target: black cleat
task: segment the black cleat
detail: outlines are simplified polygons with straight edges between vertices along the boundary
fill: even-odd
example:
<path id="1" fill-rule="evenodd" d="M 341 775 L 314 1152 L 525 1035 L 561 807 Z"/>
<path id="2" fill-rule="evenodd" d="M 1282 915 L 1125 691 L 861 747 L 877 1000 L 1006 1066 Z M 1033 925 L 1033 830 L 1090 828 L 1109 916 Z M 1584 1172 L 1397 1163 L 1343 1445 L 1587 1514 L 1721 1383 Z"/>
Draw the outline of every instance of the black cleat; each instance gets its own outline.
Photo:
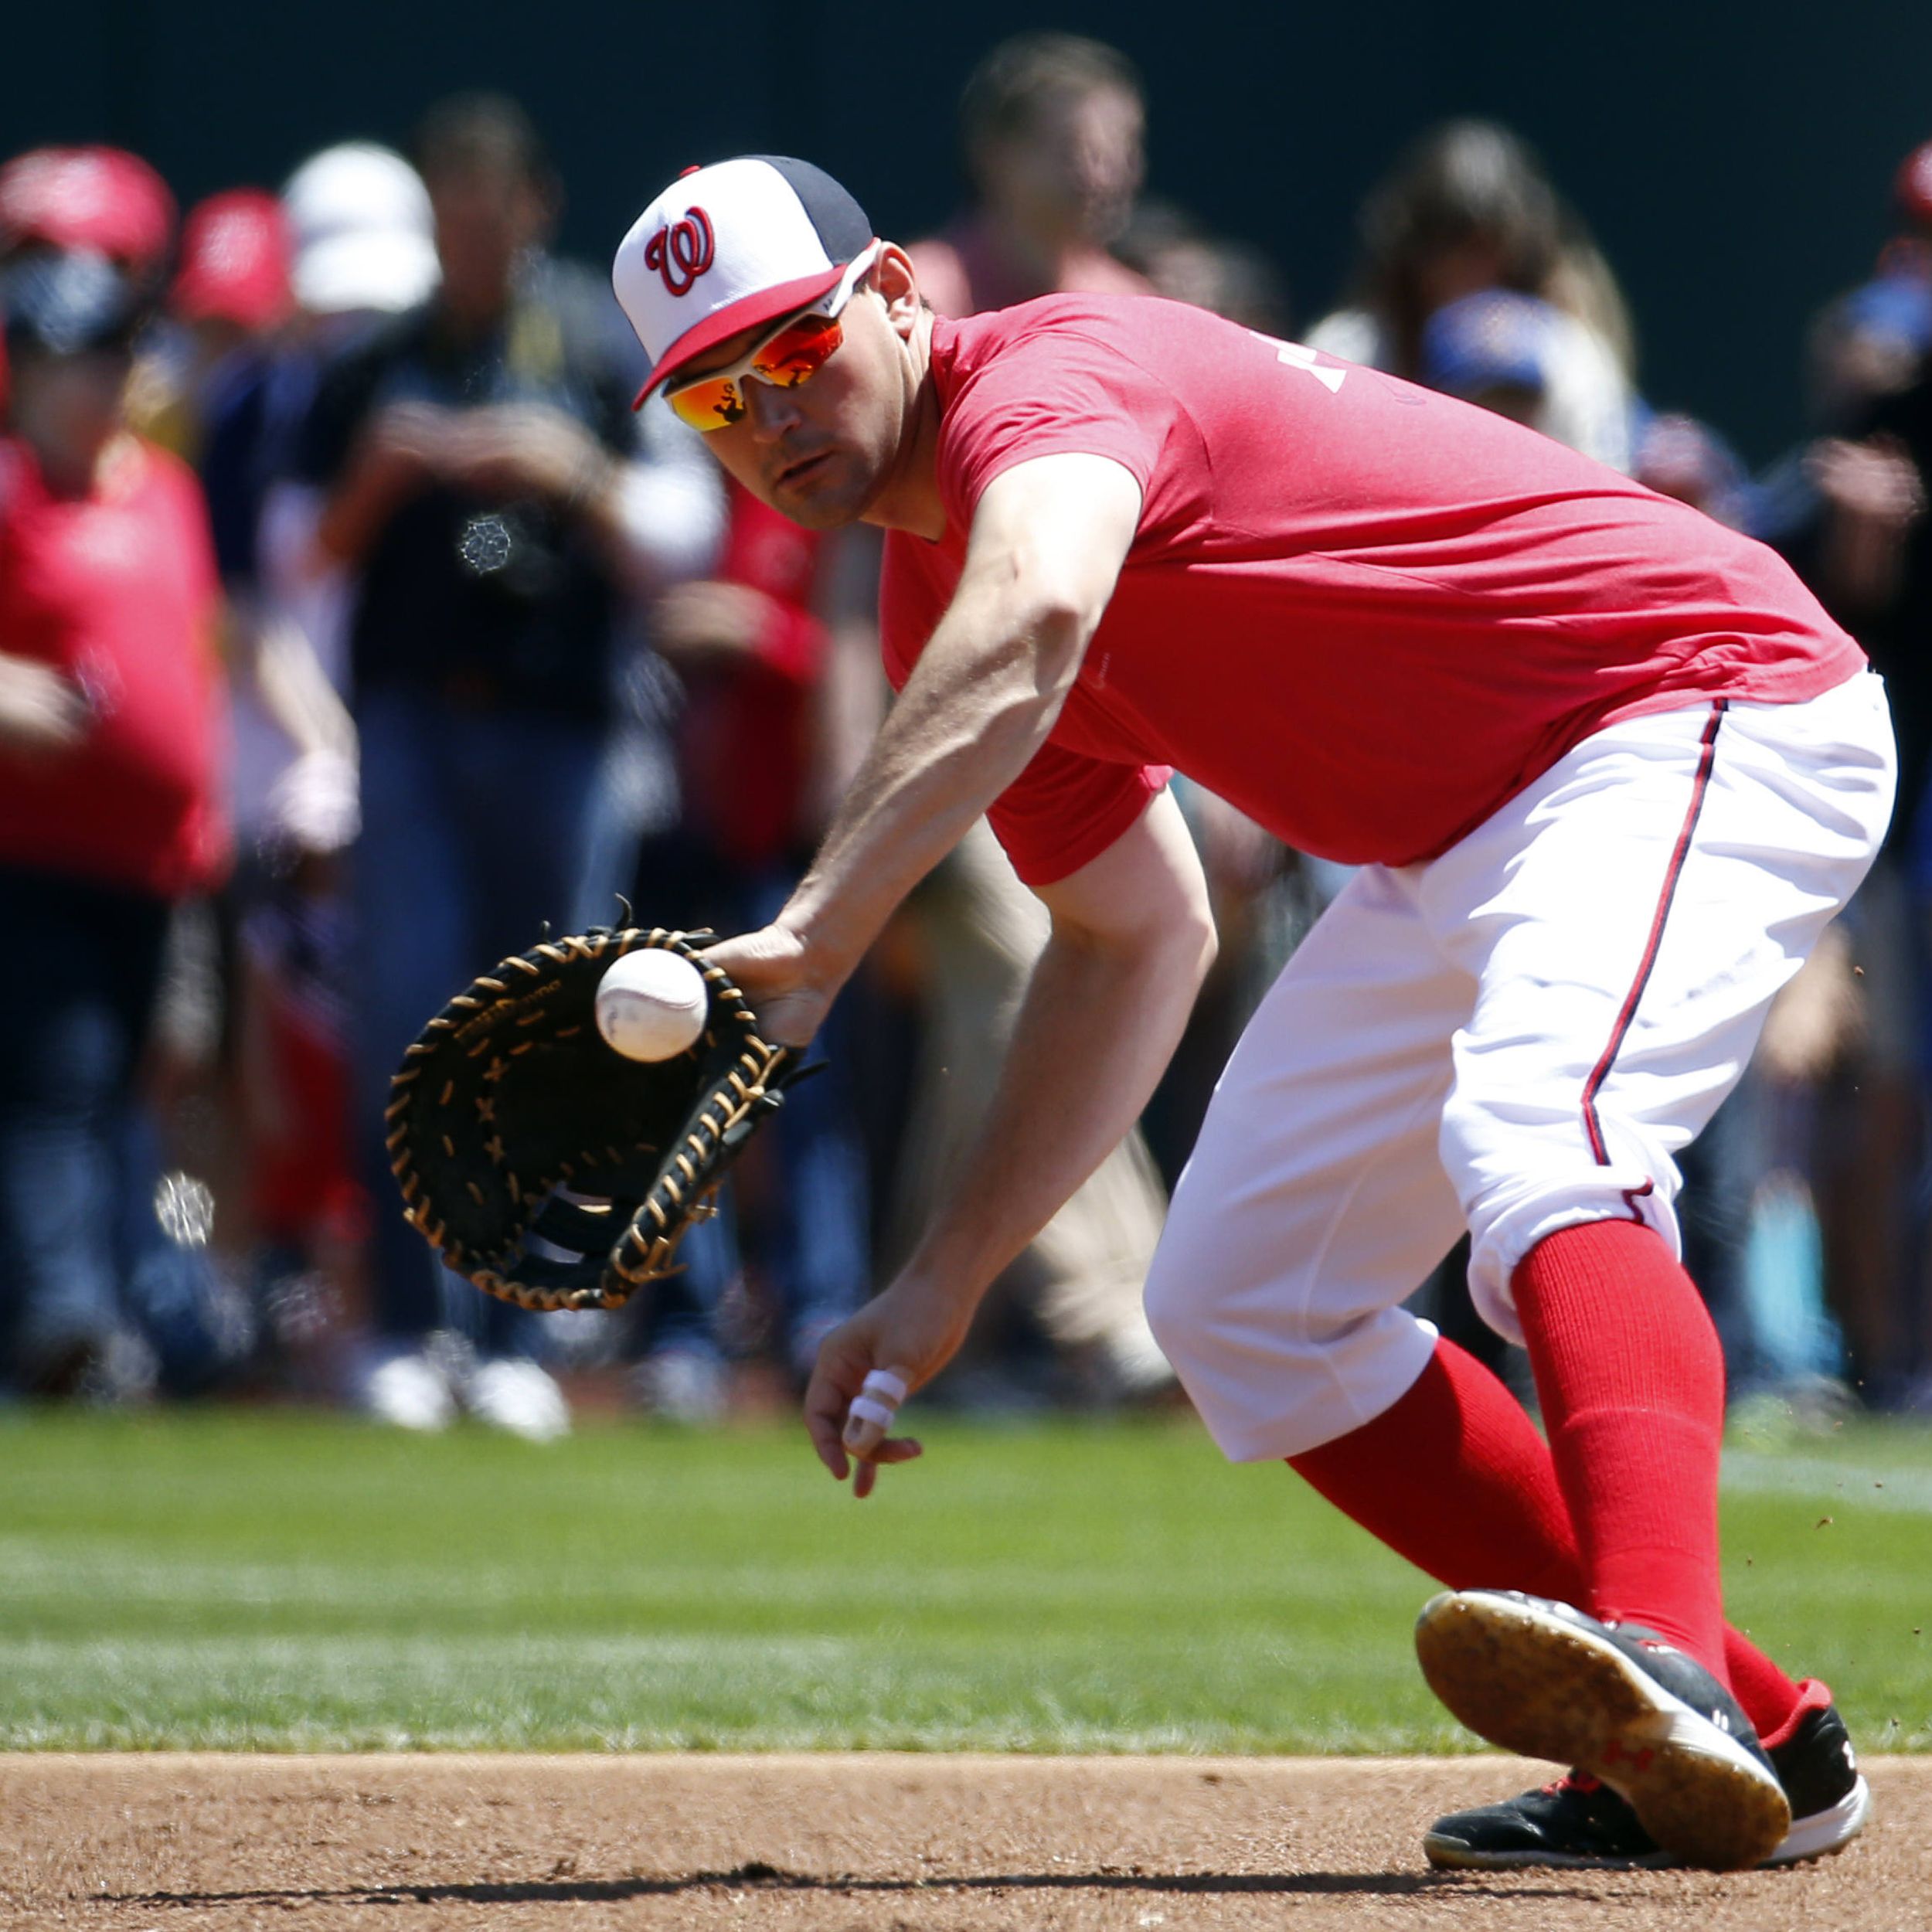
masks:
<path id="1" fill-rule="evenodd" d="M 1524 1755 L 1570 1764 L 1627 1800 L 1637 1821 L 1668 1859 L 1717 1870 L 1740 1869 L 1766 1861 L 1783 1846 L 1792 1815 L 1773 1764 L 1731 1695 L 1694 1659 L 1639 1626 L 1605 1624 L 1568 1605 L 1515 1592 L 1471 1590 L 1441 1594 L 1424 1607 L 1416 1629 L 1419 1660 L 1430 1687 L 1459 1719 L 1490 1742 Z"/>
<path id="2" fill-rule="evenodd" d="M 1784 1864 L 1835 1854 L 1862 1832 L 1870 1813 L 1870 1794 L 1845 1724 L 1834 1704 L 1808 1711 L 1787 1740 L 1767 1751 L 1790 1802 L 1794 1823 L 1767 1863 Z"/>
<path id="3" fill-rule="evenodd" d="M 1495 1803 L 1438 1818 L 1423 1841 L 1430 1864 L 1444 1869 L 1506 1869 L 1547 1867 L 1614 1869 L 1667 1866 L 1675 1862 L 1645 1830 L 1625 1799 L 1586 1774 L 1572 1773 L 1556 1782 Z"/>

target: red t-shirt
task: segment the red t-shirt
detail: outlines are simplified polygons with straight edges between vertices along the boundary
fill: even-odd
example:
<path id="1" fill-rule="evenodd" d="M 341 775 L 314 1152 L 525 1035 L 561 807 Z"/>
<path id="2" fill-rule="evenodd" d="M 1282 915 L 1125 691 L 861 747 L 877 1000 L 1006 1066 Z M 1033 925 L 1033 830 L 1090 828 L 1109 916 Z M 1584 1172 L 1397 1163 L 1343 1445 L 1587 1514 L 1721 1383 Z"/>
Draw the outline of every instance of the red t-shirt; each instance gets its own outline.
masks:
<path id="1" fill-rule="evenodd" d="M 1444 851 L 1588 735 L 1614 720 L 1698 703 L 1713 695 L 1781 702 L 1818 695 L 1862 668 L 1866 659 L 1774 552 L 1579 454 L 1493 413 L 1162 300 L 1056 296 L 961 322 L 934 322 L 931 370 L 942 410 L 936 461 L 948 529 L 937 543 L 890 533 L 880 597 L 886 670 L 901 685 L 954 590 L 975 507 L 992 478 L 1023 460 L 1072 451 L 1112 458 L 1141 483 L 1144 509 L 1118 584 L 1049 742 L 988 815 L 1022 879 L 1043 884 L 1067 876 L 1107 849 L 1176 767 L 1299 849 L 1346 862 L 1410 863 Z"/>
<path id="2" fill-rule="evenodd" d="M 70 751 L 26 758 L 0 750 L 0 862 L 176 897 L 215 883 L 228 857 L 228 834 L 222 801 L 220 688 L 214 644 L 219 590 L 205 505 L 193 474 L 173 456 L 130 438 L 110 455 L 95 492 L 83 500 L 50 496 L 32 454 L 18 440 L 0 439 L 0 650 L 55 667 L 82 685 L 94 712 L 82 743 Z"/>

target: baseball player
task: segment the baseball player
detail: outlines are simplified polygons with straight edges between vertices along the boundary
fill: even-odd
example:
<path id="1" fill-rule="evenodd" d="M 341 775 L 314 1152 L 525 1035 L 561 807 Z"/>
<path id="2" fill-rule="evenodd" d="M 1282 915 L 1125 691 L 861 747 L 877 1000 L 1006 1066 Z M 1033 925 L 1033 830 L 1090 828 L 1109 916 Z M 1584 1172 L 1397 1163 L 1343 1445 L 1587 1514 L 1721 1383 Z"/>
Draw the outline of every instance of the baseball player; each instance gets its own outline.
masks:
<path id="1" fill-rule="evenodd" d="M 1716 1505 L 1723 1366 L 1710 1320 L 1679 1260 L 1674 1160 L 1738 1078 L 1769 1003 L 1863 876 L 1892 807 L 1893 759 L 1883 692 L 1860 654 L 1772 553 L 1513 423 L 1181 306 L 1141 298 L 1060 295 L 956 323 L 923 305 L 910 264 L 829 177 L 793 159 L 747 156 L 689 172 L 652 200 L 617 252 L 614 280 L 665 396 L 736 479 L 801 525 L 883 526 L 883 648 L 901 693 L 804 881 L 775 922 L 719 950 L 777 1039 L 804 1043 L 893 907 L 983 811 L 1053 920 L 985 1132 L 900 1274 L 824 1344 L 805 1407 L 817 1454 L 861 1494 L 920 1446 L 886 1431 L 893 1408 L 949 1359 L 982 1289 L 1134 1121 L 1175 1042 L 1214 942 L 1199 869 L 1165 781 L 1179 767 L 1294 845 L 1361 868 L 1265 999 L 1221 1080 L 1146 1286 L 1151 1323 L 1219 1446 L 1235 1461 L 1282 1458 L 1356 1520 L 1447 1586 L 1417 1624 L 1424 1674 L 1454 1713 L 1496 1743 L 1577 1767 L 1556 1787 L 1436 1825 L 1426 1847 L 1438 1862 L 1689 1862 L 1723 1869 L 1835 1849 L 1861 1828 L 1868 1800 L 1827 1688 L 1793 1681 L 1723 1620 Z M 1477 1304 L 1532 1361 L 1549 1446 L 1498 1381 L 1400 1304 L 1465 1227 Z"/>

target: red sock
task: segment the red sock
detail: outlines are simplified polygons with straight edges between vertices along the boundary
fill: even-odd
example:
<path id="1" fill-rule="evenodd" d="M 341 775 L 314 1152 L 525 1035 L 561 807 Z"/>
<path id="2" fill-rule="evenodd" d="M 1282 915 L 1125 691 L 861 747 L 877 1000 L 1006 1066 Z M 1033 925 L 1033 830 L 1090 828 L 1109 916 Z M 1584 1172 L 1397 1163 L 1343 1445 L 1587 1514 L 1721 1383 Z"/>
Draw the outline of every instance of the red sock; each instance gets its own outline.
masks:
<path id="1" fill-rule="evenodd" d="M 1516 1268 L 1512 1284 L 1548 1430 L 1553 1463 L 1575 1529 L 1591 1614 L 1644 1624 L 1722 1675 L 1726 1653 L 1718 1555 L 1717 1477 L 1724 1404 L 1723 1362 L 1715 1330 L 1697 1290 L 1655 1230 L 1637 1221 L 1603 1220 L 1564 1229 L 1541 1241 Z"/>
<path id="2" fill-rule="evenodd" d="M 1291 1466 L 1330 1502 L 1403 1557 L 1452 1589 L 1481 1587 L 1519 1589 L 1540 1596 L 1573 1599 L 1581 1581 L 1573 1535 L 1547 1447 L 1520 1404 L 1497 1376 L 1456 1344 L 1440 1338 L 1431 1360 L 1412 1388 L 1386 1412 L 1341 1438 L 1288 1459 Z"/>
<path id="3" fill-rule="evenodd" d="M 1496 1376 L 1458 1345 L 1444 1339 L 1418 1382 L 1387 1411 L 1343 1437 L 1288 1460 L 1314 1488 L 1391 1549 L 1450 1588 L 1506 1587 L 1581 1604 L 1587 1594 L 1574 1536 L 1549 1449 L 1519 1403 Z M 1739 1632 L 1726 1631 L 1726 1658 L 1733 1689 L 1760 1734 L 1785 1734 L 1808 1706 L 1799 1686 Z"/>

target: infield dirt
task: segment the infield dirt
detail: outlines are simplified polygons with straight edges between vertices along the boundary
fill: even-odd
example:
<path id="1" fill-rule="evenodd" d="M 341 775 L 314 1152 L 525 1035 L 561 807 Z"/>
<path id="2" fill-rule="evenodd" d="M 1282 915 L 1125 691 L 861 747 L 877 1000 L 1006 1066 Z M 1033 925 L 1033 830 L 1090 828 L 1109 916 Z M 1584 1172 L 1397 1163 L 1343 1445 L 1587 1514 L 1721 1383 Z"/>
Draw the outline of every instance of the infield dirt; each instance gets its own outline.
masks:
<path id="1" fill-rule="evenodd" d="M 0 1757 L 0 1923 L 136 1932 L 298 1925 L 444 1932 L 444 1929 L 776 1927 L 807 1932 L 1006 1932 L 1009 1928 L 1478 1927 L 1530 1932 L 1695 1927 L 1697 1932 L 1910 1932 L 1932 1925 L 1932 1757 L 1879 1759 L 1869 1764 L 1877 1814 L 1867 1837 L 1835 1859 L 1778 1872 L 1430 1875 L 1419 1854 L 1420 1832 L 1436 1812 L 1520 1788 L 1526 1767 L 1518 1760 L 855 1757 L 220 1757 L 162 1755 Z"/>

